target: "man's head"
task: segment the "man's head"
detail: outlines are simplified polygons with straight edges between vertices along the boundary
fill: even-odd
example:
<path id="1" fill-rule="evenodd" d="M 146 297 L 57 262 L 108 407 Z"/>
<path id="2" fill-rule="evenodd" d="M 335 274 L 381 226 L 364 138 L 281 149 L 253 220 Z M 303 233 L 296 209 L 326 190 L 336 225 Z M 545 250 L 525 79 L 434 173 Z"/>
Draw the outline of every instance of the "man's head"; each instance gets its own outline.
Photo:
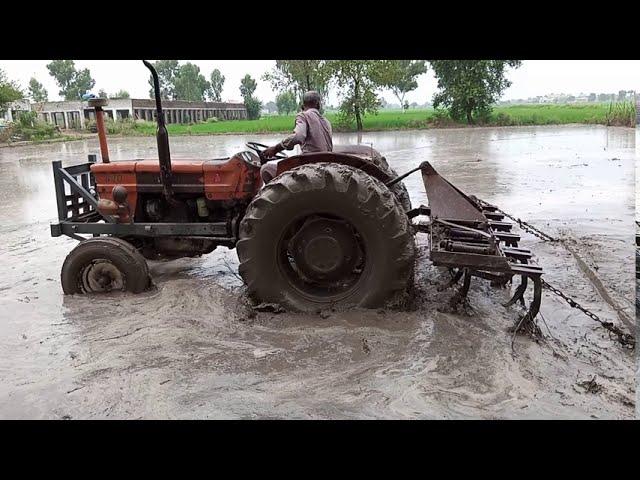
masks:
<path id="1" fill-rule="evenodd" d="M 321 98 L 319 93 L 316 91 L 307 91 L 303 96 L 303 109 L 305 110 L 311 108 L 320 109 L 320 102 Z"/>

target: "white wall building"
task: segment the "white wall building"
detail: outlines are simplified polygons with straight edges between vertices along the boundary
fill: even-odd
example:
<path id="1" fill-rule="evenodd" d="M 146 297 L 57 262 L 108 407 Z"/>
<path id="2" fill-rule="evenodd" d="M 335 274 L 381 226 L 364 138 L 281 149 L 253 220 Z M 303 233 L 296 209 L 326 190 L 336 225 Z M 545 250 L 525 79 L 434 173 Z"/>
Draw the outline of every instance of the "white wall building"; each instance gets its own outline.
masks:
<path id="1" fill-rule="evenodd" d="M 166 123 L 185 123 L 205 120 L 214 116 L 222 120 L 246 118 L 246 109 L 243 103 L 217 102 L 197 102 L 170 100 L 163 100 L 163 107 Z M 59 101 L 57 102 L 40 102 L 31 104 L 31 110 L 37 112 L 40 119 L 64 129 L 75 128 L 84 128 L 87 120 L 95 120 L 95 110 L 85 101 Z M 118 120 L 130 118 L 152 121 L 156 118 L 155 100 L 147 99 L 123 99 L 109 99 L 107 105 L 103 109 L 106 115 L 113 120 Z"/>
<path id="2" fill-rule="evenodd" d="M 0 111 L 0 118 L 4 119 L 7 122 L 12 122 L 16 120 L 19 112 L 24 111 L 31 111 L 29 100 L 27 99 L 22 99 L 10 103 L 5 111 Z"/>

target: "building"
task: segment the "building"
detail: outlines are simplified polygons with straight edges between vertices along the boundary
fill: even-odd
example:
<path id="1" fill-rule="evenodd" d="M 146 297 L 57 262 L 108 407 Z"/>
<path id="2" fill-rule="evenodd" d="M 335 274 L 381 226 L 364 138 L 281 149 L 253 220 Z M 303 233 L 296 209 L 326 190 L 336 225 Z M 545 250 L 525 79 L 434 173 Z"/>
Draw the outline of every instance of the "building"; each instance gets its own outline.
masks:
<path id="1" fill-rule="evenodd" d="M 162 100 L 166 123 L 185 123 L 201 121 L 214 117 L 222 120 L 241 119 L 247 119 L 246 109 L 243 103 L 221 102 L 197 102 L 173 100 Z M 39 102 L 31 104 L 30 109 L 36 112 L 40 119 L 65 129 L 74 128 L 84 128 L 86 120 L 95 120 L 95 110 L 89 106 L 87 101 L 73 101 Z M 109 99 L 107 106 L 103 107 L 106 116 L 115 121 L 130 118 L 153 121 L 156 117 L 155 100 L 147 99 Z"/>
<path id="2" fill-rule="evenodd" d="M 30 111 L 30 104 L 28 99 L 21 99 L 10 103 L 4 111 L 0 111 L 0 118 L 4 119 L 5 121 L 10 122 L 16 121 L 18 116 L 20 112 L 26 111 Z"/>

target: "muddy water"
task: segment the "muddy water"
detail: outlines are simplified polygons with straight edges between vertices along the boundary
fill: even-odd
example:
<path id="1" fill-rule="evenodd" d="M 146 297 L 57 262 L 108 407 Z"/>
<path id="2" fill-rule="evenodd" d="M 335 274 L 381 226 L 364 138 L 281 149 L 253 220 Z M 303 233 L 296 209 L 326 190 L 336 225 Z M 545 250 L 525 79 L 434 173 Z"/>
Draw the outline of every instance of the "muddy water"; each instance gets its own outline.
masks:
<path id="1" fill-rule="evenodd" d="M 427 263 L 424 240 L 418 239 L 421 260 L 416 276 L 418 298 L 410 312 L 358 311 L 311 316 L 251 312 L 246 304 L 238 277 L 236 252 L 222 247 L 206 257 L 151 264 L 156 289 L 140 296 L 114 295 L 99 298 L 63 297 L 59 281 L 60 266 L 75 240 L 49 237 L 49 224 L 56 216 L 50 161 L 57 158 L 70 165 L 99 150 L 95 139 L 68 143 L 0 149 L 0 259 L 0 418 L 632 418 L 635 412 L 634 355 L 614 342 L 591 320 L 545 291 L 539 323 L 547 339 L 539 343 L 518 337 L 513 354 L 508 329 L 517 319 L 519 311 L 501 306 L 510 293 L 474 279 L 470 292 L 470 308 L 458 314 L 440 312 L 451 293 L 436 291 L 445 274 Z M 566 240 L 575 255 L 561 245 L 545 243 L 522 231 L 523 244 L 532 248 L 548 282 L 564 290 L 603 319 L 624 326 L 633 316 L 633 246 L 635 135 L 633 129 L 569 126 L 557 127 L 471 129 L 368 133 L 360 139 L 385 153 L 392 167 L 400 173 L 426 160 L 459 187 L 499 206 Z M 245 140 L 273 143 L 277 136 L 172 137 L 172 157 L 220 157 L 242 150 Z M 154 157 L 154 138 L 129 138 L 110 140 L 111 158 Z M 427 202 L 419 174 L 406 180 L 414 205 Z M 580 384 L 593 378 L 600 388 L 591 394 Z M 357 142 L 356 135 L 336 135 L 336 143 Z M 588 275 L 596 276 L 608 297 L 606 302 Z"/>

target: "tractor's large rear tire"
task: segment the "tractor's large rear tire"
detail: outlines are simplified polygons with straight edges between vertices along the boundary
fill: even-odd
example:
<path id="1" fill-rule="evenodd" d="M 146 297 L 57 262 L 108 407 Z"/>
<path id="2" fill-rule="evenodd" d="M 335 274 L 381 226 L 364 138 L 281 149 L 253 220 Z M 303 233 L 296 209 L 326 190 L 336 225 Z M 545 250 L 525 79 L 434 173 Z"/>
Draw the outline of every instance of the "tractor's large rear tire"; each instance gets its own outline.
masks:
<path id="1" fill-rule="evenodd" d="M 334 145 L 333 150 L 336 153 L 342 153 L 355 155 L 364 158 L 368 158 L 369 161 L 394 178 L 398 176 L 397 172 L 389 166 L 387 159 L 377 150 L 366 145 L 359 144 L 355 145 Z M 409 194 L 403 182 L 398 182 L 391 187 L 391 190 L 398 199 L 406 212 L 412 208 Z"/>
<path id="2" fill-rule="evenodd" d="M 400 203 L 384 184 L 356 168 L 330 163 L 321 163 L 300 166 L 275 178 L 261 190 L 249 206 L 240 225 L 240 238 L 237 244 L 239 271 L 250 292 L 264 302 L 280 303 L 296 310 L 313 311 L 324 308 L 354 306 L 374 308 L 403 299 L 412 280 L 415 254 L 414 240 L 408 219 Z"/>
<path id="3" fill-rule="evenodd" d="M 81 242 L 69 253 L 64 262 L 61 273 L 61 283 L 65 294 L 83 294 L 104 293 L 114 291 L 127 291 L 135 293 L 140 293 L 149 287 L 150 279 L 147 263 L 142 255 L 129 243 L 119 238 L 113 237 L 95 237 Z"/>
<path id="4" fill-rule="evenodd" d="M 409 194 L 404 182 L 400 181 L 393 185 L 389 188 L 399 201 L 403 208 L 405 212 L 407 212 L 412 209 L 412 206 Z M 389 169 L 389 170 L 394 178 L 398 176 L 397 172 L 393 169 Z"/>

